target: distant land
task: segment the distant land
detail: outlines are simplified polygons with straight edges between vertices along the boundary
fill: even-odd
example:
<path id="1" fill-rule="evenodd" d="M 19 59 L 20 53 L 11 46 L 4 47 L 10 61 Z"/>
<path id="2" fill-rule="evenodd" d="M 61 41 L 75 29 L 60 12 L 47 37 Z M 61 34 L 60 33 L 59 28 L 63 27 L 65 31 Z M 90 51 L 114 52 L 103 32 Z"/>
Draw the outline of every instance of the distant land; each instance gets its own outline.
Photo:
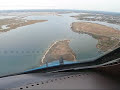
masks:
<path id="1" fill-rule="evenodd" d="M 6 32 L 16 28 L 20 27 L 37 23 L 49 21 L 47 20 L 27 20 L 26 17 L 31 16 L 42 16 L 49 15 L 62 16 L 59 14 L 73 13 L 77 13 L 80 15 L 74 16 L 70 16 L 72 17 L 78 19 L 76 20 L 91 21 L 95 21 L 106 22 L 112 24 L 120 25 L 120 13 L 114 12 L 95 11 L 80 10 L 76 10 L 58 9 L 39 9 L 33 10 L 35 9 L 31 9 L 27 10 L 0 10 L 1 14 L 0 16 L 4 16 L 5 17 L 10 16 L 10 18 L 0 18 L 0 32 Z M 103 25 L 90 23 L 86 22 L 87 23 L 79 22 L 75 22 L 73 23 L 72 24 L 72 29 L 74 32 L 81 33 L 85 33 L 91 35 L 96 39 L 98 40 L 98 43 L 96 47 L 100 50 L 105 51 L 107 51 L 114 48 L 118 47 L 119 45 L 120 31 L 113 28 L 108 27 Z"/>
<path id="2" fill-rule="evenodd" d="M 33 24 L 41 22 L 44 22 L 48 20 L 29 20 L 15 19 L 1 19 L 0 22 L 0 32 L 6 32 L 12 30 L 10 29 L 15 29 L 19 27 Z"/>
<path id="3" fill-rule="evenodd" d="M 16 28 L 24 26 L 33 24 L 47 21 L 49 20 L 27 20 L 26 17 L 31 16 L 37 16 L 52 15 L 58 15 L 58 14 L 54 12 L 55 13 L 51 12 L 26 12 L 28 13 L 24 12 L 13 12 L 9 13 L 11 12 L 8 13 L 4 12 L 0 14 L 0 32 L 5 32 L 9 31 L 13 29 L 17 29 Z"/>

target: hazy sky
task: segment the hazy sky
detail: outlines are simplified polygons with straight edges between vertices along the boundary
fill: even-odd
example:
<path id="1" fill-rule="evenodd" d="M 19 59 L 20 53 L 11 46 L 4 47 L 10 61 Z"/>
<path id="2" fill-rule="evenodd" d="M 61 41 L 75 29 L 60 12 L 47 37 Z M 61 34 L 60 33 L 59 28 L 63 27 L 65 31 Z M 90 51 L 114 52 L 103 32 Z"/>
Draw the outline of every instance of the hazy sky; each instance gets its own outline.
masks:
<path id="1" fill-rule="evenodd" d="M 88 10 L 94 10 L 109 11 L 120 12 L 120 0 L 0 0 L 0 10 L 16 9 L 73 9 Z"/>

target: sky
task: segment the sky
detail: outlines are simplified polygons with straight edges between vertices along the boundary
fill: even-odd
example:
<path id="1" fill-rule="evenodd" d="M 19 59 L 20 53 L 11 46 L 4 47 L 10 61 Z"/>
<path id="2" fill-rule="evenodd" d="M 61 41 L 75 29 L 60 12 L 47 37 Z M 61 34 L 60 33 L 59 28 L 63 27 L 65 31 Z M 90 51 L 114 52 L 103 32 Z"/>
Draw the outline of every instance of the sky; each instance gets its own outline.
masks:
<path id="1" fill-rule="evenodd" d="M 120 12 L 120 0 L 0 0 L 0 10 L 9 10 L 24 9 L 73 9 L 86 10 L 90 10 L 105 11 Z"/>

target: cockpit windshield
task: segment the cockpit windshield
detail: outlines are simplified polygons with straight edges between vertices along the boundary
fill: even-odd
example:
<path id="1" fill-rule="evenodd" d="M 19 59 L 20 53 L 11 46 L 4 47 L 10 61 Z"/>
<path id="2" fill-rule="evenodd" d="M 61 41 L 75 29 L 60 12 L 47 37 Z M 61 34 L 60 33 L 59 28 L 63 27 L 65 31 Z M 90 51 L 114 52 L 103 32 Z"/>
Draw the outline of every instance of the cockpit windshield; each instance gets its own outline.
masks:
<path id="1" fill-rule="evenodd" d="M 19 3 L 16 3 L 16 7 L 14 2 L 18 1 L 12 0 L 10 4 L 9 1 L 5 0 L 7 2 L 0 2 L 2 6 L 0 6 L 1 10 L 0 11 L 0 76 L 3 76 L 18 73 L 24 72 L 38 68 L 40 69 L 62 65 L 73 64 L 78 63 L 89 62 L 119 47 L 120 45 L 120 13 L 118 9 L 119 6 L 112 9 L 108 9 L 103 5 L 108 5 L 107 2 L 111 2 L 114 0 L 63 0 L 37 0 L 38 2 L 34 0 L 27 0 L 23 3 L 19 0 Z M 103 9 L 97 9 L 103 6 Z M 96 4 L 95 7 L 91 5 Z M 27 2 L 31 2 L 28 5 Z M 9 5 L 5 4 L 8 3 Z M 115 9 L 116 11 L 112 10 Z M 117 5 L 117 3 L 114 4 Z M 85 8 L 84 6 L 85 3 Z"/>

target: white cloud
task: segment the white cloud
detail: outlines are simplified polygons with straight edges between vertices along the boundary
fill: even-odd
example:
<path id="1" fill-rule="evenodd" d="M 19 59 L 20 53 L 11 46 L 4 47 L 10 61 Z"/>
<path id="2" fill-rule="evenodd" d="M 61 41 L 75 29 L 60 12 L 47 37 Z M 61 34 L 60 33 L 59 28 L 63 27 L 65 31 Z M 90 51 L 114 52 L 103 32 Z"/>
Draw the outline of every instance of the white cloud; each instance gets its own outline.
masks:
<path id="1" fill-rule="evenodd" d="M 111 11 L 120 12 L 120 0 L 1 0 L 0 3 L 0 8 L 1 10 L 12 9 L 74 9 L 89 10 L 96 10 L 107 11 Z"/>

